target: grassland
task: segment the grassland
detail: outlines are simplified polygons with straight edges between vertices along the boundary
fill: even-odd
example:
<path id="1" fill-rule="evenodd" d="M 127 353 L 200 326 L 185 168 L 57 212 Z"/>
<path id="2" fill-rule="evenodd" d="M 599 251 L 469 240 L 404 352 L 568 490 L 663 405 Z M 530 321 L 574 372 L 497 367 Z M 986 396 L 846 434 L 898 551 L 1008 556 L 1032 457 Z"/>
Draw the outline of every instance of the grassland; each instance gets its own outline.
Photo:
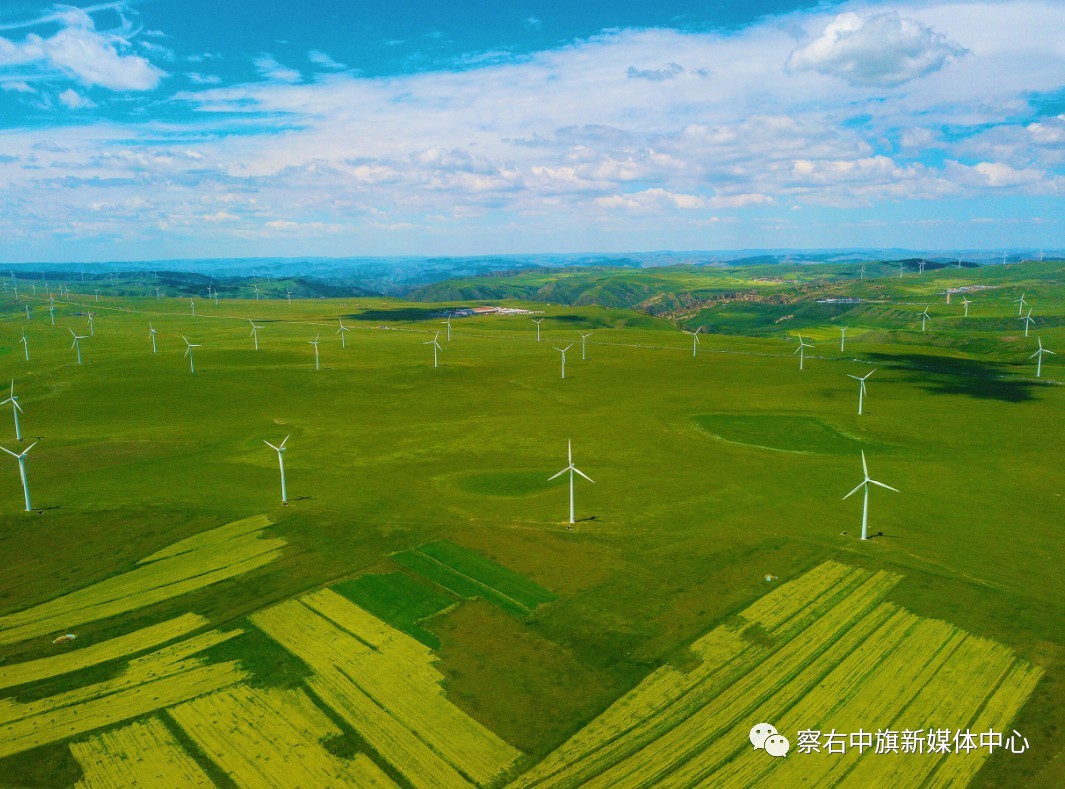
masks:
<path id="1" fill-rule="evenodd" d="M 1065 284 L 1060 263 L 885 277 L 824 268 L 758 301 L 696 299 L 666 312 L 683 326 L 707 325 L 697 357 L 676 322 L 621 308 L 514 304 L 546 311 L 541 344 L 527 316 L 460 318 L 435 370 L 424 343 L 452 302 L 420 305 L 377 299 L 200 302 L 194 319 L 186 301 L 78 295 L 57 304 L 55 328 L 39 299 L 28 322 L 20 304 L 0 303 L 0 365 L 17 382 L 25 436 L 40 439 L 27 461 L 36 512 L 24 513 L 16 464 L 0 477 L 0 618 L 0 671 L 29 672 L 29 682 L 8 686 L 3 703 L 29 703 L 118 679 L 128 655 L 45 678 L 40 660 L 64 658 L 191 613 L 224 632 L 254 631 L 246 617 L 320 588 L 395 571 L 456 604 L 433 614 L 411 609 L 406 620 L 437 640 L 437 696 L 522 753 L 532 769 L 651 676 L 696 665 L 702 635 L 727 625 L 764 594 L 766 572 L 788 581 L 829 559 L 900 577 L 881 601 L 1002 645 L 1044 674 L 1013 723 L 1033 744 L 1023 756 L 996 754 L 972 776 L 978 786 L 1062 784 L 1061 734 L 1065 725 L 1065 630 L 1060 612 L 1061 493 L 1054 484 L 1065 462 L 1060 416 L 1065 396 Z M 558 596 L 522 616 L 430 585 L 388 559 L 442 540 L 470 549 Z M 141 560 L 258 512 L 275 524 L 233 539 L 270 560 L 209 584 L 185 570 L 203 548 Z M 33 741 L 57 746 L 0 758 L 0 772 L 27 784 L 79 780 L 62 729 Z M 256 688 L 304 683 L 304 674 L 252 638 L 247 653 L 214 658 L 248 633 L 208 650 L 228 685 L 237 671 L 254 672 Z M 860 480 L 863 447 L 874 477 L 902 491 L 871 496 L 870 527 L 884 537 L 859 543 L 860 502 L 839 499 Z M 577 489 L 577 528 L 566 530 L 566 486 L 546 481 L 564 462 L 569 437 L 579 466 L 597 482 Z M 135 705 L 131 688 L 119 722 L 95 713 L 75 740 L 122 721 L 145 720 L 159 704 Z M 987 709 L 1027 692 L 1032 676 L 1008 667 Z M 587 362 L 572 355 L 562 382 L 553 345 L 576 339 L 591 329 Z M 281 507 L 276 455 L 261 442 L 285 437 L 290 505 Z M 67 328 L 84 329 L 87 309 L 96 311 L 96 336 L 83 342 L 84 365 L 76 366 Z M 755 655 L 784 639 L 765 624 L 742 640 Z M 874 368 L 863 417 L 856 416 L 857 385 L 845 375 Z M 1024 292 L 1038 322 L 1026 340 L 1013 301 Z M 798 330 L 816 343 L 801 374 L 791 353 Z M 976 285 L 968 320 L 944 289 Z M 1035 336 L 1060 355 L 1046 358 L 1041 381 L 1034 378 Z M 148 579 L 154 565 L 173 568 L 183 587 Z M 180 335 L 202 344 L 191 376 Z M 866 302 L 817 305 L 814 299 L 855 292 Z M 309 340 L 322 331 L 322 370 L 316 373 Z M 345 350 L 333 334 L 340 315 L 352 329 Z M 261 352 L 253 352 L 246 319 L 260 323 Z M 930 302 L 933 320 L 924 334 L 914 316 Z M 70 629 L 79 635 L 73 645 L 52 645 L 52 637 Z M 158 330 L 159 354 L 150 353 L 148 321 Z M 30 345 L 29 364 L 18 342 L 24 324 Z M 839 326 L 849 325 L 846 352 L 839 351 Z M 354 727 L 341 717 L 332 722 L 353 737 Z M 950 780 L 939 766 L 925 780 Z"/>

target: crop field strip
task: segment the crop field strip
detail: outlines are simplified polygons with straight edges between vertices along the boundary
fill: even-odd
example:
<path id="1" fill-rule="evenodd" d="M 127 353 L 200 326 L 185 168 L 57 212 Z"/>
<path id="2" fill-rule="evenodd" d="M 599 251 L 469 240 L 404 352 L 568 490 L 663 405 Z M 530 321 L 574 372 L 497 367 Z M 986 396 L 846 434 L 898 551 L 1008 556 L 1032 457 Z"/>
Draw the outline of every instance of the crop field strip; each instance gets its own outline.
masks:
<path id="1" fill-rule="evenodd" d="M 464 599 L 482 598 L 519 617 L 528 616 L 537 605 L 558 599 L 556 595 L 518 574 L 478 554 L 448 541 L 438 541 L 418 548 L 393 554 L 391 559 Z"/>
<path id="2" fill-rule="evenodd" d="M 458 601 L 456 597 L 438 590 L 436 586 L 402 572 L 392 572 L 381 574 L 368 574 L 335 584 L 330 587 L 379 619 L 415 638 L 430 648 L 439 648 L 440 644 L 436 635 L 422 627 L 423 621 L 456 605 Z"/>
<path id="3" fill-rule="evenodd" d="M 215 785 L 194 760 L 188 756 L 166 727 L 155 717 L 123 727 L 98 734 L 84 741 L 72 743 L 70 747 L 71 752 L 82 768 L 85 777 L 76 785 L 78 789 L 121 789 L 132 786 L 164 786 L 174 789 L 212 789 Z"/>
<path id="4" fill-rule="evenodd" d="M 0 698 L 0 758 L 45 744 L 56 742 L 130 719 L 217 690 L 245 679 L 247 675 L 237 661 L 209 664 L 195 655 L 240 634 L 241 630 L 209 631 L 132 660 L 120 675 L 108 680 L 26 703 Z"/>
<path id="5" fill-rule="evenodd" d="M 0 690 L 40 681 L 120 658 L 155 647 L 188 634 L 207 625 L 207 620 L 203 617 L 190 613 L 99 643 L 73 648 L 60 654 L 35 660 L 0 666 Z"/>
<path id="6" fill-rule="evenodd" d="M 1002 730 L 1024 704 L 1043 672 L 1017 659 L 1005 646 L 968 634 L 947 623 L 916 616 L 882 599 L 900 578 L 827 562 L 760 599 L 729 623 L 700 638 L 690 649 L 704 661 L 686 674 L 668 666 L 659 669 L 513 784 L 517 786 L 618 787 L 655 785 L 741 787 L 764 783 L 834 785 L 844 779 L 856 785 L 959 785 L 971 779 L 988 755 L 974 752 L 951 759 L 935 755 L 901 758 L 867 752 L 796 754 L 794 741 L 789 759 L 769 759 L 749 746 L 747 735 L 752 721 L 773 720 L 782 733 L 817 727 L 848 732 L 873 724 L 892 729 L 972 725 L 973 731 Z M 740 636 L 741 629 L 755 623 L 779 645 L 756 647 Z"/>
<path id="7" fill-rule="evenodd" d="M 286 541 L 279 538 L 263 538 L 260 533 L 272 522 L 264 516 L 256 516 L 219 527 L 180 541 L 141 560 L 136 568 L 58 598 L 0 618 L 0 644 L 10 644 L 139 609 L 259 568 L 277 559 Z"/>
<path id="8" fill-rule="evenodd" d="M 413 785 L 425 787 L 491 783 L 514 764 L 521 754 L 447 700 L 440 684 L 443 676 L 435 669 L 431 652 L 416 640 L 388 626 L 333 591 L 326 590 L 271 607 L 252 616 L 253 623 L 303 661 L 315 672 L 307 685 Z"/>
<path id="9" fill-rule="evenodd" d="M 171 707 L 167 712 L 211 760 L 241 787 L 270 787 L 278 785 L 312 787 L 345 786 L 372 787 L 392 787 L 396 785 L 366 754 L 358 754 L 352 759 L 343 759 L 328 752 L 322 745 L 322 740 L 342 733 L 302 690 L 254 689 L 242 684 Z"/>

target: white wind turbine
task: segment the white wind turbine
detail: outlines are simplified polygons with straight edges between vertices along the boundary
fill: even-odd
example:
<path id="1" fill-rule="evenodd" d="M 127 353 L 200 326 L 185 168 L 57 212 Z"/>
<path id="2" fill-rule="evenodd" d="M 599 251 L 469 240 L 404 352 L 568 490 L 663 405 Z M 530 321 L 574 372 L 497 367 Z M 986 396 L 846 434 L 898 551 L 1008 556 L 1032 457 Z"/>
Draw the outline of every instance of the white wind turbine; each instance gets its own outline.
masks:
<path id="1" fill-rule="evenodd" d="M 76 350 L 77 360 L 77 364 L 80 365 L 82 364 L 82 360 L 80 350 L 80 339 L 86 339 L 86 337 L 77 335 L 71 330 L 70 331 L 73 337 L 73 342 L 71 347 Z"/>
<path id="2" fill-rule="evenodd" d="M 345 342 L 346 333 L 350 331 L 349 327 L 345 327 L 343 323 L 341 318 L 338 318 L 339 324 L 339 328 L 336 334 L 340 334 L 342 343 L 342 348 L 346 348 L 346 340 Z"/>
<path id="3" fill-rule="evenodd" d="M 536 324 L 537 330 L 537 342 L 541 341 L 540 329 L 540 325 L 545 318 L 541 318 L 539 319 L 530 319 Z"/>
<path id="4" fill-rule="evenodd" d="M 960 269 L 962 268 L 962 256 L 959 256 L 958 259 L 957 264 L 957 268 Z"/>
<path id="5" fill-rule="evenodd" d="M 13 407 L 14 426 L 17 440 L 21 442 L 22 438 L 18 416 L 22 410 L 14 391 L 14 382 L 12 379 L 10 395 L 7 399 L 0 403 L 0 407 L 5 405 L 11 403 Z"/>
<path id="6" fill-rule="evenodd" d="M 846 332 L 849 326 L 841 326 L 841 352 L 845 352 L 845 338 Z"/>
<path id="7" fill-rule="evenodd" d="M 157 332 L 150 321 L 149 327 L 150 325 L 149 335 L 152 345 L 152 351 L 154 355 L 157 352 L 156 341 L 156 336 Z"/>
<path id="8" fill-rule="evenodd" d="M 99 290 L 95 290 L 94 293 L 95 297 L 95 301 L 98 302 L 99 300 Z"/>
<path id="9" fill-rule="evenodd" d="M 569 522 L 571 526 L 575 523 L 574 492 L 574 472 L 593 484 L 595 484 L 593 480 L 574 466 L 572 456 L 572 442 L 568 439 L 568 466 L 548 479 L 550 482 L 569 471 L 569 499 L 570 505 Z"/>
<path id="10" fill-rule="evenodd" d="M 896 489 L 878 481 L 872 479 L 869 475 L 863 449 L 861 454 L 863 467 L 864 480 L 844 497 L 844 500 L 852 495 L 860 489 L 864 488 L 864 496 L 861 539 L 868 540 L 868 533 L 867 529 L 868 515 L 869 485 L 876 485 L 895 492 L 901 492 Z"/>
<path id="11" fill-rule="evenodd" d="M 187 347 L 184 356 L 188 357 L 190 362 L 190 372 L 194 374 L 195 373 L 193 348 L 202 347 L 202 344 L 191 344 L 182 334 L 182 338 Z"/>
<path id="12" fill-rule="evenodd" d="M 1021 316 L 1023 313 L 1023 306 L 1028 304 L 1025 299 L 1025 295 L 1023 292 L 1022 295 L 1019 299 L 1014 300 L 1013 303 L 1019 303 L 1018 316 Z"/>
<path id="13" fill-rule="evenodd" d="M 860 280 L 864 280 L 864 275 L 866 271 L 866 266 L 863 264 L 860 268 Z"/>
<path id="14" fill-rule="evenodd" d="M 922 324 L 922 332 L 925 332 L 926 326 L 926 321 L 931 317 L 928 311 L 930 305 L 926 305 L 926 306 L 923 312 L 919 314 Z"/>
<path id="15" fill-rule="evenodd" d="M 586 333 L 579 332 L 581 338 L 582 354 L 582 360 L 586 360 L 585 346 L 585 342 L 587 338 L 591 336 L 592 332 Z"/>
<path id="16" fill-rule="evenodd" d="M 191 313 L 194 318 L 196 315 L 196 305 L 194 300 L 190 300 L 191 309 Z"/>
<path id="17" fill-rule="evenodd" d="M 1042 359 L 1044 354 L 1056 355 L 1056 353 L 1044 348 L 1041 343 L 1041 338 L 1037 338 L 1039 347 L 1037 351 L 1028 358 L 1034 358 L 1038 357 L 1037 362 L 1037 378 L 1041 377 L 1041 367 Z"/>
<path id="18" fill-rule="evenodd" d="M 281 485 L 282 503 L 287 505 L 287 495 L 285 479 L 285 475 L 283 457 L 285 450 L 285 444 L 290 436 L 286 436 L 284 440 L 281 441 L 279 445 L 274 445 L 269 442 L 264 440 L 265 445 L 266 444 L 277 452 L 279 462 L 281 481 Z"/>
<path id="19" fill-rule="evenodd" d="M 94 313 L 90 312 L 87 315 L 90 331 L 90 336 L 94 338 Z"/>
<path id="20" fill-rule="evenodd" d="M 963 297 L 962 305 L 964 309 L 964 317 L 968 317 L 968 311 L 969 305 L 973 302 L 966 297 Z"/>
<path id="21" fill-rule="evenodd" d="M 904 264 L 901 261 L 899 264 L 899 277 L 900 279 L 903 275 Z"/>
<path id="22" fill-rule="evenodd" d="M 31 320 L 31 316 L 29 304 L 26 304 L 25 307 L 26 316 L 27 320 Z"/>
<path id="23" fill-rule="evenodd" d="M 311 341 L 307 341 L 314 346 L 315 354 L 315 367 L 316 371 L 320 370 L 319 359 L 319 340 L 320 334 L 317 334 L 315 339 Z"/>
<path id="24" fill-rule="evenodd" d="M 251 333 L 250 335 L 253 339 L 254 346 L 254 350 L 258 351 L 259 349 L 258 341 L 257 336 L 257 331 L 264 327 L 256 325 L 251 319 L 248 319 L 251 326 Z"/>
<path id="25" fill-rule="evenodd" d="M 24 346 L 25 361 L 28 362 L 30 361 L 28 347 L 28 341 L 23 327 L 22 335 L 20 341 Z"/>
<path id="26" fill-rule="evenodd" d="M 798 353 L 800 356 L 800 371 L 804 370 L 804 351 L 806 347 L 812 348 L 814 346 L 805 342 L 802 338 L 800 333 L 799 338 L 799 345 L 793 353 Z"/>
<path id="27" fill-rule="evenodd" d="M 291 306 L 291 303 L 292 295 L 291 291 L 286 289 L 286 294 L 288 305 Z"/>
<path id="28" fill-rule="evenodd" d="M 259 288 L 257 284 L 253 286 L 256 300 L 260 300 L 260 292 Z"/>
<path id="29" fill-rule="evenodd" d="M 923 275 L 925 268 L 925 262 L 923 259 L 919 260 L 919 273 Z"/>
<path id="30" fill-rule="evenodd" d="M 451 316 L 449 313 L 446 321 L 440 322 L 446 325 L 447 337 L 447 341 L 450 342 L 452 333 Z"/>
<path id="31" fill-rule="evenodd" d="M 30 512 L 32 509 L 25 465 L 25 460 L 27 453 L 39 442 L 35 441 L 22 452 L 17 454 L 4 447 L 0 447 L 5 452 L 14 457 L 18 460 L 22 484 L 24 489 L 25 505 L 25 511 Z"/>
<path id="32" fill-rule="evenodd" d="M 55 326 L 54 313 L 54 305 L 55 299 L 51 296 L 49 296 L 49 308 L 51 324 L 53 326 Z"/>
<path id="33" fill-rule="evenodd" d="M 161 287 L 157 287 L 155 288 L 157 301 L 162 299 L 161 298 Z"/>
<path id="34" fill-rule="evenodd" d="M 438 351 L 442 350 L 442 349 L 438 342 L 440 332 L 437 332 L 434 339 L 421 344 L 431 344 L 433 347 L 433 358 L 434 360 L 433 365 L 435 369 L 438 365 Z"/>
<path id="35" fill-rule="evenodd" d="M 876 367 L 864 376 L 857 376 L 850 374 L 847 376 L 860 382 L 858 410 L 858 415 L 862 415 L 863 411 L 863 400 L 866 393 L 866 380 L 876 371 Z"/>
<path id="36" fill-rule="evenodd" d="M 1021 317 L 1020 320 L 1025 321 L 1025 335 L 1026 339 L 1029 335 L 1029 327 L 1034 321 L 1031 316 L 1032 310 L 1030 307 L 1028 314 Z"/>
<path id="37" fill-rule="evenodd" d="M 567 350 L 572 347 L 572 344 L 562 349 L 556 347 L 555 349 L 561 353 L 561 377 L 564 381 L 565 377 L 565 355 Z"/>
<path id="38" fill-rule="evenodd" d="M 702 325 L 693 332 L 684 329 L 684 333 L 690 334 L 693 338 L 693 358 L 695 357 L 697 352 L 697 348 L 700 344 L 698 336 L 702 329 Z"/>

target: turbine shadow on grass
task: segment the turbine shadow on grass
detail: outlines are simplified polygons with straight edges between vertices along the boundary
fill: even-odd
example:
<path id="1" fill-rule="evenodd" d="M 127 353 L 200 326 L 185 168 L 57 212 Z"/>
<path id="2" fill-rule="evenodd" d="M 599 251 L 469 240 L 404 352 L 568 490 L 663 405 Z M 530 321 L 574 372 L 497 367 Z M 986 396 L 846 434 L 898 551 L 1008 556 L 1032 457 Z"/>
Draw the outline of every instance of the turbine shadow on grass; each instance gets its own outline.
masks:
<path id="1" fill-rule="evenodd" d="M 921 388 L 933 394 L 963 395 L 983 399 L 992 399 L 1014 403 L 1026 402 L 1036 399 L 1033 390 L 1041 385 L 1033 381 L 1001 378 L 1014 370 L 1009 365 L 993 362 L 919 354 L 894 354 L 870 353 L 865 355 L 870 364 L 924 376 Z"/>

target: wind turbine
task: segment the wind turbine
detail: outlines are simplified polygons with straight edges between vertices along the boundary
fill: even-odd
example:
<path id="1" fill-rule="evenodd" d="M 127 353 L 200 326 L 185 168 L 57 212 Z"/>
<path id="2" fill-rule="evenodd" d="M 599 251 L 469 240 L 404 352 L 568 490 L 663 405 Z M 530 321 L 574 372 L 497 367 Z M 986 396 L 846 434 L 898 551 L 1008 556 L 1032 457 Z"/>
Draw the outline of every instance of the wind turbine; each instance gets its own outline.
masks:
<path id="1" fill-rule="evenodd" d="M 31 320 L 31 316 L 29 304 L 26 304 L 25 307 L 26 316 L 27 320 Z"/>
<path id="2" fill-rule="evenodd" d="M 157 300 L 161 300 L 161 291 L 160 287 L 155 287 L 156 295 Z"/>
<path id="3" fill-rule="evenodd" d="M 99 300 L 99 290 L 95 290 L 94 292 L 95 296 L 95 301 L 98 302 Z"/>
<path id="4" fill-rule="evenodd" d="M 157 332 L 150 321 L 149 327 L 150 325 L 149 337 L 151 341 L 153 354 L 157 353 L 156 342 L 156 336 Z"/>
<path id="5" fill-rule="evenodd" d="M 964 317 L 968 317 L 968 306 L 973 302 L 966 297 L 963 297 L 962 305 L 964 309 Z"/>
<path id="6" fill-rule="evenodd" d="M 342 343 L 342 348 L 346 348 L 346 343 L 345 341 L 346 333 L 350 331 L 350 329 L 344 326 L 341 318 L 338 318 L 339 324 L 339 328 L 336 334 L 340 334 Z M 450 334 L 450 324 L 449 326 L 449 336 Z"/>
<path id="7" fill-rule="evenodd" d="M 561 353 L 561 360 L 562 364 L 561 371 L 561 377 L 563 381 L 565 378 L 565 355 L 567 350 L 572 347 L 572 344 L 563 349 L 557 348 L 554 349 Z"/>
<path id="8" fill-rule="evenodd" d="M 292 294 L 290 290 L 286 289 L 286 294 L 288 305 L 291 306 L 291 302 Z"/>
<path id="9" fill-rule="evenodd" d="M 25 466 L 25 458 L 28 452 L 39 442 L 35 441 L 18 455 L 5 447 L 0 447 L 3 451 L 16 458 L 19 463 L 20 475 L 24 490 L 25 504 L 25 511 L 29 512 L 32 510 Z"/>
<path id="10" fill-rule="evenodd" d="M 857 376 L 850 374 L 847 376 L 860 382 L 859 398 L 858 411 L 858 415 L 862 415 L 863 411 L 863 399 L 866 394 L 866 380 L 877 370 L 875 368 L 864 376 Z"/>
<path id="11" fill-rule="evenodd" d="M 697 348 L 700 343 L 698 336 L 703 326 L 699 326 L 694 332 L 684 330 L 684 333 L 690 334 L 693 338 L 693 358 L 695 357 L 697 352 Z"/>
<path id="12" fill-rule="evenodd" d="M 844 352 L 845 348 L 845 337 L 846 331 L 850 326 L 841 326 L 841 352 Z"/>
<path id="13" fill-rule="evenodd" d="M 438 365 L 438 351 L 442 349 L 438 342 L 440 332 L 437 332 L 435 336 L 432 340 L 422 343 L 423 344 L 431 344 L 433 347 L 434 363 L 433 365 L 435 369 Z"/>
<path id="14" fill-rule="evenodd" d="M 1044 262 L 1044 250 L 1040 248 L 1039 254 L 1039 258 L 1040 262 Z"/>
<path id="15" fill-rule="evenodd" d="M 77 364 L 81 366 L 82 362 L 80 351 L 80 340 L 86 338 L 85 336 L 81 336 L 77 335 L 71 330 L 70 331 L 73 337 L 73 342 L 71 347 L 75 349 L 77 354 Z"/>
<path id="16" fill-rule="evenodd" d="M 257 284 L 253 286 L 256 299 L 256 300 L 260 300 L 260 291 L 257 285 Z"/>
<path id="17" fill-rule="evenodd" d="M 94 313 L 90 312 L 87 314 L 90 331 L 90 336 L 94 337 Z"/>
<path id="18" fill-rule="evenodd" d="M 49 296 L 49 308 L 51 324 L 53 326 L 55 326 L 54 313 L 54 305 L 55 299 L 51 296 Z"/>
<path id="19" fill-rule="evenodd" d="M 861 539 L 868 540 L 867 532 L 869 489 L 870 484 L 876 485 L 895 492 L 901 492 L 896 489 L 878 481 L 872 479 L 869 475 L 867 466 L 864 454 L 864 450 L 861 452 L 864 476 L 864 480 L 844 497 L 844 500 L 852 495 L 860 489 L 864 488 L 864 496 Z"/>
<path id="20" fill-rule="evenodd" d="M 196 315 L 196 305 L 194 300 L 190 300 L 191 309 L 191 313 L 194 318 Z"/>
<path id="21" fill-rule="evenodd" d="M 281 479 L 281 485 L 282 503 L 287 505 L 287 493 L 286 489 L 283 457 L 285 450 L 285 444 L 290 436 L 286 436 L 284 440 L 281 441 L 279 445 L 274 445 L 264 439 L 264 443 L 276 451 L 278 455 Z"/>
<path id="22" fill-rule="evenodd" d="M 315 340 L 309 341 L 307 342 L 313 345 L 315 350 L 315 368 L 317 372 L 320 369 L 319 360 L 319 340 L 320 334 L 317 334 Z"/>
<path id="23" fill-rule="evenodd" d="M 184 355 L 189 358 L 190 364 L 190 372 L 194 374 L 195 372 L 193 348 L 198 347 L 202 347 L 202 344 L 191 344 L 182 334 L 182 338 L 186 345 L 186 351 Z"/>
<path id="24" fill-rule="evenodd" d="M 922 332 L 924 332 L 926 328 L 926 321 L 931 317 L 928 312 L 929 306 L 931 306 L 927 304 L 923 312 L 919 314 L 922 322 Z"/>
<path id="25" fill-rule="evenodd" d="M 1023 306 L 1028 304 L 1024 299 L 1025 294 L 1023 292 L 1022 295 L 1019 299 L 1014 300 L 1013 303 L 1019 303 L 1018 316 L 1021 316 L 1023 313 Z"/>
<path id="26" fill-rule="evenodd" d="M 1028 314 L 1019 318 L 1025 322 L 1025 337 L 1029 337 L 1029 327 L 1034 321 L 1031 316 L 1032 310 L 1030 307 Z"/>
<path id="27" fill-rule="evenodd" d="M 592 332 L 586 333 L 579 332 L 581 338 L 582 354 L 582 360 L 586 360 L 585 347 L 585 342 L 587 337 L 591 336 Z"/>
<path id="28" fill-rule="evenodd" d="M 14 392 L 14 382 L 12 379 L 11 388 L 11 392 L 9 398 L 0 403 L 0 407 L 9 403 L 13 405 L 13 411 L 14 423 L 16 435 L 16 439 L 21 442 L 22 440 L 18 415 L 22 410 L 18 402 L 18 398 Z"/>
<path id="29" fill-rule="evenodd" d="M 899 264 L 899 277 L 900 279 L 903 275 L 904 264 L 901 261 Z"/>
<path id="30" fill-rule="evenodd" d="M 530 319 L 535 323 L 537 327 L 537 342 L 541 342 L 540 331 L 540 325 L 545 318 L 539 319 Z"/>
<path id="31" fill-rule="evenodd" d="M 926 266 L 924 259 L 920 259 L 922 260 L 919 260 L 919 273 L 923 275 L 925 268 L 925 264 Z"/>
<path id="32" fill-rule="evenodd" d="M 1041 338 L 1037 338 L 1039 345 L 1038 350 L 1029 357 L 1030 358 L 1038 357 L 1037 364 L 1037 378 L 1041 377 L 1041 366 L 1042 358 L 1044 354 L 1056 355 L 1056 353 L 1044 348 L 1041 344 Z"/>
<path id="33" fill-rule="evenodd" d="M 864 280 L 864 274 L 866 271 L 866 266 L 863 264 L 860 268 L 860 280 Z"/>
<path id="34" fill-rule="evenodd" d="M 29 363 L 28 341 L 23 327 L 22 335 L 20 341 L 24 346 L 25 361 Z"/>
<path id="35" fill-rule="evenodd" d="M 449 314 L 446 321 L 440 322 L 446 325 L 447 335 L 447 341 L 450 342 L 451 340 L 452 329 L 451 320 L 451 315 Z"/>
<path id="36" fill-rule="evenodd" d="M 957 268 L 960 269 L 962 268 L 962 256 L 959 256 L 958 259 L 957 264 Z"/>
<path id="37" fill-rule="evenodd" d="M 257 331 L 264 327 L 256 325 L 250 318 L 249 322 L 251 326 L 251 332 L 250 336 L 253 338 L 254 346 L 254 350 L 258 351 L 259 349 L 257 337 Z"/>
<path id="38" fill-rule="evenodd" d="M 595 484 L 593 480 L 574 466 L 572 458 L 572 442 L 568 439 L 568 466 L 548 479 L 550 482 L 569 471 L 570 514 L 569 516 L 570 530 L 575 522 L 574 495 L 574 472 L 593 484 Z"/>
<path id="39" fill-rule="evenodd" d="M 805 342 L 800 335 L 798 335 L 800 344 L 793 353 L 798 353 L 800 356 L 800 371 L 804 370 L 804 349 L 807 347 L 813 348 L 814 346 Z"/>

